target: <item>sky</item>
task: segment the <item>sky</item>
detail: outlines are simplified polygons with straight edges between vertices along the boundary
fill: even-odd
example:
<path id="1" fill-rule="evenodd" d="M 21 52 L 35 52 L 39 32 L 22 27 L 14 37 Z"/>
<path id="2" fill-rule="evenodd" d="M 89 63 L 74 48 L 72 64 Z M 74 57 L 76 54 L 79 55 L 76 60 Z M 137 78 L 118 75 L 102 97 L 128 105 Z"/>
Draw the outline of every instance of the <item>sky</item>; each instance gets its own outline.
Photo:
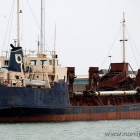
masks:
<path id="1" fill-rule="evenodd" d="M 140 67 L 140 25 L 140 10 L 139 6 L 140 4 L 140 0 L 45 0 L 45 39 L 46 43 L 45 46 L 45 50 L 50 50 L 51 52 L 54 48 L 54 37 L 55 23 L 56 25 L 56 52 L 59 58 L 59 65 L 66 67 L 75 67 L 76 75 L 88 75 L 88 71 L 89 67 L 99 67 L 99 69 L 108 69 L 111 61 L 113 63 L 118 62 L 122 62 L 123 57 L 122 54 L 122 42 L 118 41 L 122 38 L 122 26 L 123 12 L 125 13 L 125 17 L 126 31 L 125 35 L 128 40 L 126 43 L 126 62 L 128 62 L 134 70 L 138 70 Z M 37 45 L 38 35 L 40 38 L 41 9 L 41 0 L 21 0 L 20 8 L 22 11 L 20 18 L 20 23 L 21 45 L 23 49 L 30 50 L 37 50 Z M 18 38 L 17 37 L 16 8 L 16 0 L 0 0 L 0 41 L 0 52 L 5 51 L 10 49 L 9 44 L 14 43 L 14 39 Z"/>

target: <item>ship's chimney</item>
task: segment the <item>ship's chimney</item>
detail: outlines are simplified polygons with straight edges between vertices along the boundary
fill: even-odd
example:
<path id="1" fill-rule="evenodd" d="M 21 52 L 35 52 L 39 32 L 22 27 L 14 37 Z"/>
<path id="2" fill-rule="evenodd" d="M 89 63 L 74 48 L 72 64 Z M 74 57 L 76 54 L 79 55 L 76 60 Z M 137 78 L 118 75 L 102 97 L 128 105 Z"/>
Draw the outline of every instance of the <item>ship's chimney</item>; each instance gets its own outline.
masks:
<path id="1" fill-rule="evenodd" d="M 21 65 L 23 62 L 23 54 L 22 47 L 14 47 L 11 43 L 10 45 L 12 48 L 10 53 L 10 57 L 9 62 L 8 70 L 19 72 L 21 72 Z"/>

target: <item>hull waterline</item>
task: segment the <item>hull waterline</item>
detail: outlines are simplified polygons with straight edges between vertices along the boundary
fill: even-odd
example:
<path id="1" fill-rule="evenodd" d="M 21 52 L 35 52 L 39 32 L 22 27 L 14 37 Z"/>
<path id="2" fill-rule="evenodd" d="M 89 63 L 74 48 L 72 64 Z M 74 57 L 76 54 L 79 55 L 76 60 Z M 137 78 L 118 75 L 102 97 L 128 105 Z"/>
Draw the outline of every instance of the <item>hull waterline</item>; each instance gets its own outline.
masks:
<path id="1" fill-rule="evenodd" d="M 140 117 L 140 104 L 136 104 L 138 105 L 133 105 L 117 106 L 97 107 L 93 106 L 85 107 L 72 107 L 52 108 L 33 108 L 35 109 L 19 108 L 5 109 L 0 111 L 0 122 L 56 122 L 75 121 L 86 121 L 105 120 L 112 120 L 131 119 L 139 119 Z"/>

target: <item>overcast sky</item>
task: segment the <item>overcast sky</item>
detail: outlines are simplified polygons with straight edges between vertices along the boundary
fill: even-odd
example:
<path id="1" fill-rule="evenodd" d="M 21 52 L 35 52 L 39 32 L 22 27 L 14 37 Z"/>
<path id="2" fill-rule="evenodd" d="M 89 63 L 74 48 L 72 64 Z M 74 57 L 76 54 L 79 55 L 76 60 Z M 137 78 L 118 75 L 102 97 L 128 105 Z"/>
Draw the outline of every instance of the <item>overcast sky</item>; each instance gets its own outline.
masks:
<path id="1" fill-rule="evenodd" d="M 71 66 L 75 67 L 76 71 L 76 75 L 83 75 L 88 74 L 89 67 L 99 67 L 99 69 L 109 69 L 110 59 L 108 56 L 112 55 L 111 62 L 122 62 L 122 43 L 118 40 L 122 39 L 122 30 L 120 31 L 122 25 L 121 23 L 123 16 L 123 12 L 125 12 L 126 29 L 126 37 L 128 40 L 126 43 L 126 62 L 129 62 L 133 70 L 137 70 L 140 66 L 140 4 L 140 0 L 45 0 L 45 30 L 46 50 L 53 50 L 54 38 L 54 34 L 55 24 L 56 22 L 56 49 L 59 59 L 59 63 L 63 66 Z M 21 5 L 20 9 L 22 10 L 21 19 L 21 45 L 24 49 L 28 49 L 37 50 L 37 43 L 36 41 L 40 35 L 40 27 L 41 4 L 41 0 L 21 0 Z M 10 49 L 9 44 L 15 42 L 12 40 L 17 38 L 16 19 L 16 0 L 14 6 L 13 4 L 14 0 L 0 0 L 0 42 L 0 51 Z M 12 15 L 12 7 L 14 10 L 12 18 L 9 16 Z"/>

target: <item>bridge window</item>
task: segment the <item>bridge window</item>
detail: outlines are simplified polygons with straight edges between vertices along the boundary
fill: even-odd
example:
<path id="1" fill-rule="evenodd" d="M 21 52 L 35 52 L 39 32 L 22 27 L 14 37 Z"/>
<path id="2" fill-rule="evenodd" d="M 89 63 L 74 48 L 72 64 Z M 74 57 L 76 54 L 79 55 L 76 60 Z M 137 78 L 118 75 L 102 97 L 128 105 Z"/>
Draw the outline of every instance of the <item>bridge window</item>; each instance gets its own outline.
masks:
<path id="1" fill-rule="evenodd" d="M 45 60 L 40 60 L 40 65 L 47 65 L 47 61 Z"/>
<path id="2" fill-rule="evenodd" d="M 30 61 L 31 65 L 36 65 L 36 60 L 32 60 Z"/>

